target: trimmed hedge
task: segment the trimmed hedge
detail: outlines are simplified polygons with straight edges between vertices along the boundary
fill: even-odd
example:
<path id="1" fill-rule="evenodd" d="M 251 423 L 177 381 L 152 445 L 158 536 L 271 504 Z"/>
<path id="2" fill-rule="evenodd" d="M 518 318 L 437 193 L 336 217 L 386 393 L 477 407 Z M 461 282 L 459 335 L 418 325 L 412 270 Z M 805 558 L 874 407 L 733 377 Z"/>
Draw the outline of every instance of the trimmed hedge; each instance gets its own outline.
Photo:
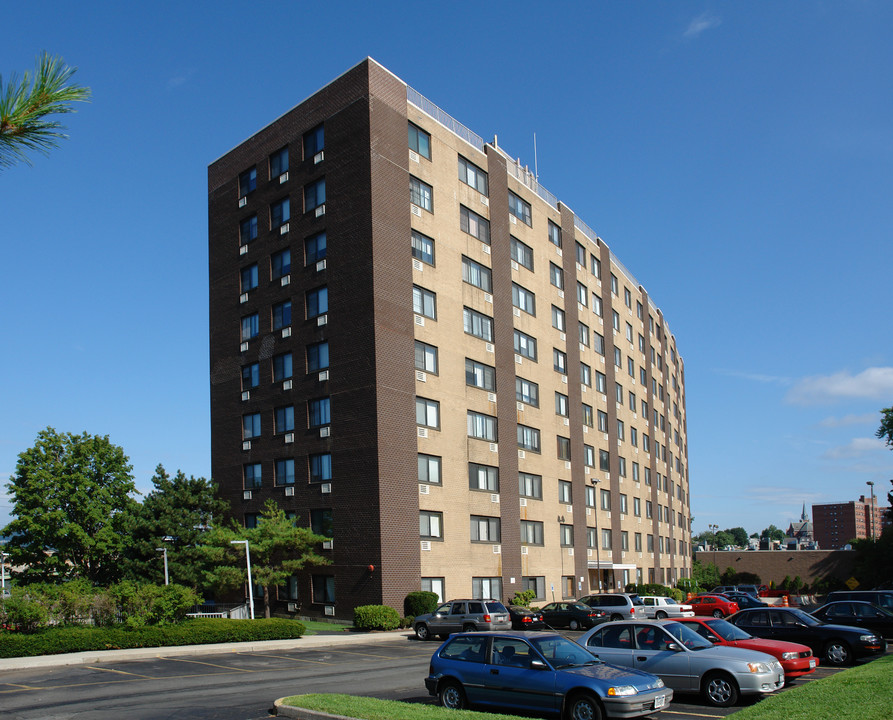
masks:
<path id="1" fill-rule="evenodd" d="M 354 627 L 358 630 L 392 630 L 400 628 L 401 618 L 397 611 L 390 607 L 382 605 L 367 605 L 354 608 Z"/>
<path id="2" fill-rule="evenodd" d="M 161 625 L 138 627 L 115 626 L 109 627 L 66 627 L 44 628 L 32 633 L 0 632 L 0 658 L 47 655 L 86 651 L 207 644 L 301 638 L 307 629 L 301 622 L 284 619 L 261 619 L 251 620 L 205 619 L 189 619 L 178 625 Z"/>
<path id="3" fill-rule="evenodd" d="M 413 591 L 408 593 L 404 600 L 404 615 L 413 618 L 420 615 L 430 613 L 434 611 L 438 604 L 438 595 L 430 591 Z"/>

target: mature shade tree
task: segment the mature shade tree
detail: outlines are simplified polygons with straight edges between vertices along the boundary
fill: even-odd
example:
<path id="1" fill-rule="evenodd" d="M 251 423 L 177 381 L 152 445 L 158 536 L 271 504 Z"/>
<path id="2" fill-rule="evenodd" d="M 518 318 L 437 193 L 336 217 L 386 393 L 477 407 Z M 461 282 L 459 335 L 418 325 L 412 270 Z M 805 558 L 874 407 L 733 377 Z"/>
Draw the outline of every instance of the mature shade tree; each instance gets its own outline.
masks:
<path id="1" fill-rule="evenodd" d="M 208 583 L 223 589 L 234 589 L 247 583 L 247 573 L 244 544 L 233 545 L 232 540 L 248 540 L 251 561 L 252 581 L 263 588 L 265 611 L 266 618 L 271 617 L 271 593 L 277 587 L 285 584 L 293 576 L 306 567 L 328 565 L 329 560 L 317 552 L 317 547 L 328 538 L 312 532 L 309 528 L 297 526 L 296 519 L 289 518 L 273 500 L 268 500 L 259 516 L 257 527 L 244 529 L 234 518 L 229 526 L 214 527 L 204 538 L 203 546 L 212 567 L 208 572 Z"/>
<path id="2" fill-rule="evenodd" d="M 889 449 L 893 449 L 893 407 L 881 410 L 881 423 L 876 433 L 878 438 L 883 440 Z M 887 493 L 888 506 L 887 513 L 888 519 L 893 523 L 893 489 Z M 893 479 L 890 479 L 891 485 L 893 485 Z"/>
<path id="3" fill-rule="evenodd" d="M 784 531 L 778 528 L 774 524 L 770 524 L 770 526 L 762 531 L 760 535 L 761 539 L 766 538 L 770 540 L 780 541 L 784 540 L 785 535 Z"/>
<path id="4" fill-rule="evenodd" d="M 64 128 L 60 121 L 49 119 L 49 116 L 75 112 L 71 103 L 89 101 L 91 89 L 69 82 L 76 69 L 64 65 L 62 59 L 43 52 L 37 59 L 37 68 L 33 77 L 26 71 L 20 83 L 14 75 L 6 85 L 0 75 L 0 168 L 8 167 L 20 162 L 31 163 L 26 152 L 34 150 L 47 154 L 49 150 L 57 146 L 59 140 L 68 137 L 62 132 Z"/>
<path id="5" fill-rule="evenodd" d="M 172 479 L 160 463 L 151 480 L 154 487 L 128 520 L 127 526 L 130 542 L 124 563 L 126 576 L 137 581 L 164 582 L 163 554 L 157 548 L 167 548 L 169 581 L 197 589 L 204 587 L 207 556 L 200 546 L 203 536 L 215 522 L 221 522 L 228 507 L 226 502 L 217 498 L 215 484 L 202 477 L 187 476 L 179 469 Z"/>
<path id="6" fill-rule="evenodd" d="M 741 547 L 747 547 L 748 543 L 748 536 L 746 530 L 742 527 L 736 527 L 725 530 L 724 532 L 733 538 L 732 544 Z"/>
<path id="7" fill-rule="evenodd" d="M 129 461 L 122 448 L 111 443 L 108 437 L 60 433 L 49 427 L 38 434 L 35 446 L 19 454 L 15 472 L 7 486 L 12 502 L 12 520 L 1 533 L 10 537 L 5 548 L 15 564 L 25 565 L 22 582 L 59 582 L 78 577 L 96 584 L 111 584 L 121 578 L 121 559 L 128 542 L 124 529 L 126 520 L 137 504 L 131 496 L 135 491 Z"/>

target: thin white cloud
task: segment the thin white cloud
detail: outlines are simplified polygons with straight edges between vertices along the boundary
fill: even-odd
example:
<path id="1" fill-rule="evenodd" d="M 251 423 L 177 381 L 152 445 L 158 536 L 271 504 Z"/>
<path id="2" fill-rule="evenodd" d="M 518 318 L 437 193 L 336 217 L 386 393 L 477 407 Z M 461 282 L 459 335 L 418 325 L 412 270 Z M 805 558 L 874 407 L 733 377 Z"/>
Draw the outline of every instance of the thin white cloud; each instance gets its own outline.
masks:
<path id="1" fill-rule="evenodd" d="M 858 458 L 885 449 L 885 445 L 880 439 L 874 438 L 855 438 L 845 445 L 835 447 L 828 450 L 823 454 L 823 458 L 833 460 Z"/>
<path id="2" fill-rule="evenodd" d="M 877 412 L 858 415 L 850 414 L 840 417 L 827 417 L 818 423 L 819 426 L 825 428 L 837 428 L 855 425 L 878 425 L 880 421 L 879 414 Z"/>
<path id="3" fill-rule="evenodd" d="M 756 373 L 749 373 L 740 371 L 726 370 L 718 370 L 717 372 L 722 375 L 765 384 L 769 384 L 788 385 L 792 383 L 792 379 L 787 377 Z"/>
<path id="4" fill-rule="evenodd" d="M 190 68 L 185 71 L 168 79 L 167 84 L 168 89 L 176 88 L 186 84 L 195 73 L 195 68 Z"/>
<path id="5" fill-rule="evenodd" d="M 887 399 L 893 396 L 893 367 L 874 367 L 867 369 L 856 375 L 843 371 L 827 376 L 814 376 L 801 379 L 787 392 L 786 402 L 796 405 L 813 405 L 829 403 L 844 399 Z"/>
<path id="6" fill-rule="evenodd" d="M 705 12 L 692 20 L 684 32 L 683 35 L 685 39 L 692 39 L 696 38 L 706 31 L 717 27 L 721 24 L 721 20 L 710 12 Z"/>
<path id="7" fill-rule="evenodd" d="M 805 490 L 801 488 L 778 486 L 754 486 L 741 488 L 741 495 L 762 505 L 781 506 L 792 505 L 801 507 L 805 502 L 808 512 L 812 503 L 820 500 L 822 496 L 819 492 Z"/>

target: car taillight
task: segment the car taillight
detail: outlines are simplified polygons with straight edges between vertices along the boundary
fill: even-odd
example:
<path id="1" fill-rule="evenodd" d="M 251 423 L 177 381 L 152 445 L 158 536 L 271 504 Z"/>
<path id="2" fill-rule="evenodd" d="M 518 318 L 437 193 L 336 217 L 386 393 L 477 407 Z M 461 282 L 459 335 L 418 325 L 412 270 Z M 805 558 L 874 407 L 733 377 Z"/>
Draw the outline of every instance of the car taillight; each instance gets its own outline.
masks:
<path id="1" fill-rule="evenodd" d="M 489 614 L 485 614 L 483 617 L 483 621 L 486 622 L 491 622 L 491 617 Z"/>
<path id="2" fill-rule="evenodd" d="M 526 616 L 522 618 L 522 623 L 528 623 L 532 622 L 532 618 L 527 616 Z"/>
<path id="3" fill-rule="evenodd" d="M 635 606 L 631 606 L 629 611 L 632 616 L 635 616 Z"/>

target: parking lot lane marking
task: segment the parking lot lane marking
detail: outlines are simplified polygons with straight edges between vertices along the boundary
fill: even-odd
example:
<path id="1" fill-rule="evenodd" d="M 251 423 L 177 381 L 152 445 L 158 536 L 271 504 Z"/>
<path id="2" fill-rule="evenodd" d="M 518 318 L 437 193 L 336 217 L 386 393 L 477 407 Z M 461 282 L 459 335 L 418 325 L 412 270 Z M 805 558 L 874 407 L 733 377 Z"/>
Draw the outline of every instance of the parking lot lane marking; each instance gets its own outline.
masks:
<path id="1" fill-rule="evenodd" d="M 667 710 L 663 710 L 659 712 L 661 715 L 668 714 L 688 716 L 692 717 L 713 718 L 715 719 L 720 718 L 724 718 L 727 716 L 721 715 L 706 714 L 700 713 L 686 712 Z"/>
<path id="2" fill-rule="evenodd" d="M 254 670 L 227 666 L 206 662 L 175 657 L 166 657 L 165 660 L 190 664 L 200 665 L 218 668 L 231 672 L 254 673 Z"/>
<path id="3" fill-rule="evenodd" d="M 6 693 L 19 692 L 28 690 L 33 691 L 38 691 L 46 688 L 42 686 L 35 686 L 23 685 L 12 683 L 4 683 L 1 687 L 7 687 L 11 689 L 7 689 L 0 690 L 0 694 Z"/>
<path id="4" fill-rule="evenodd" d="M 98 671 L 105 672 L 115 673 L 128 676 L 146 679 L 158 679 L 157 677 L 123 671 L 110 668 L 106 668 L 93 666 L 85 666 L 89 669 Z"/>
<path id="5" fill-rule="evenodd" d="M 318 660 L 312 660 L 295 657 L 283 656 L 269 654 L 244 652 L 246 653 L 236 653 L 241 656 L 246 657 L 266 657 L 314 664 L 331 665 L 335 663 Z"/>
<path id="6" fill-rule="evenodd" d="M 355 655 L 363 657 L 382 658 L 390 660 L 400 659 L 390 655 L 377 654 L 373 653 L 364 653 L 360 652 L 330 649 L 328 652 L 335 654 L 337 653 Z"/>

